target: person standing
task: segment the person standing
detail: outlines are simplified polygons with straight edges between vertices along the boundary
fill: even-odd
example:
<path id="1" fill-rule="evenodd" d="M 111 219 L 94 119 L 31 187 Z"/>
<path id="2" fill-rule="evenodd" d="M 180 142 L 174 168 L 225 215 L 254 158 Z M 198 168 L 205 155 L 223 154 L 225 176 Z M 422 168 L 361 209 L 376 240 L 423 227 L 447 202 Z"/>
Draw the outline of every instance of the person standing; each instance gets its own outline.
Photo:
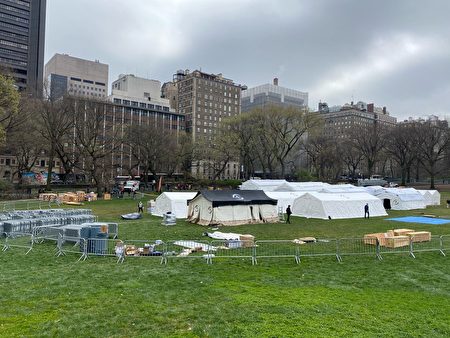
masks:
<path id="1" fill-rule="evenodd" d="M 292 213 L 290 206 L 289 204 L 286 210 L 287 217 L 286 222 L 288 224 L 290 224 L 290 216 Z"/>
<path id="2" fill-rule="evenodd" d="M 364 207 L 364 218 L 366 218 L 366 215 L 368 219 L 369 217 L 369 206 L 367 202 L 366 205 Z"/>
<path id="3" fill-rule="evenodd" d="M 142 201 L 139 201 L 138 206 L 138 211 L 139 213 L 143 213 L 143 205 Z"/>

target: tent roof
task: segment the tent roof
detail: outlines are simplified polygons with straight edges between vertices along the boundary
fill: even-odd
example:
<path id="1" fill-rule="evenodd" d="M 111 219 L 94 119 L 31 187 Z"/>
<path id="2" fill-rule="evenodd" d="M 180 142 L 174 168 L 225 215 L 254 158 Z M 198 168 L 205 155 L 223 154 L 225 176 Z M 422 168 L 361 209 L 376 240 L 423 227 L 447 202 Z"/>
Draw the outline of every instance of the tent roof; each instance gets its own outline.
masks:
<path id="1" fill-rule="evenodd" d="M 262 190 L 204 190 L 197 193 L 196 198 L 201 195 L 208 201 L 212 202 L 213 207 L 229 205 L 256 204 L 264 204 L 277 205 L 277 200 L 272 199 L 267 196 Z"/>
<path id="2" fill-rule="evenodd" d="M 250 179 L 252 180 L 248 180 L 241 184 L 240 189 L 243 190 L 258 190 L 271 191 L 275 189 L 281 185 L 288 182 L 285 180 L 280 180 L 260 179 L 254 180 L 256 179 Z"/>
<path id="3" fill-rule="evenodd" d="M 331 186 L 327 183 L 319 182 L 285 182 L 276 188 L 274 191 L 318 191 L 326 187 Z"/>
<path id="4" fill-rule="evenodd" d="M 311 192 L 306 193 L 322 201 L 362 201 L 379 200 L 378 198 L 368 193 L 359 192 L 351 193 L 352 192 L 344 193 L 329 193 Z"/>
<path id="5" fill-rule="evenodd" d="M 166 197 L 171 200 L 189 200 L 195 197 L 197 193 L 195 192 L 163 192 L 162 194 L 157 197 L 157 199 L 160 198 Z"/>

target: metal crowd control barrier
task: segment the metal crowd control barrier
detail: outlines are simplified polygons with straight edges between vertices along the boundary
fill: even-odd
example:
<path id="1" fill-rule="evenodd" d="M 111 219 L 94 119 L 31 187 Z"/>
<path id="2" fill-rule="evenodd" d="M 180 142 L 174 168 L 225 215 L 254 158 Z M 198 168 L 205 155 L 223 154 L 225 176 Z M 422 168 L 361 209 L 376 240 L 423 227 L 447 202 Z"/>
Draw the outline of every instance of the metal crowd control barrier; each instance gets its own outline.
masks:
<path id="1" fill-rule="evenodd" d="M 255 251 L 256 247 L 254 241 L 248 240 L 214 240 L 210 242 L 211 248 L 206 257 L 207 263 L 212 264 L 212 260 L 218 258 L 227 258 L 250 259 L 252 264 L 256 264 Z"/>
<path id="2" fill-rule="evenodd" d="M 443 235 L 441 236 L 440 237 L 440 246 L 441 250 L 440 250 L 442 255 L 446 256 L 445 252 L 448 250 L 450 250 L 450 235 Z"/>
<path id="3" fill-rule="evenodd" d="M 397 254 L 406 253 L 412 257 L 415 258 L 413 251 L 413 247 L 412 242 L 409 238 L 401 240 L 401 239 L 393 237 L 394 238 L 386 238 L 381 241 L 378 246 L 379 250 L 378 256 L 381 260 L 383 254 Z M 399 237 L 401 236 L 396 236 Z"/>
<path id="4" fill-rule="evenodd" d="M 415 258 L 414 253 L 418 252 L 437 251 L 441 253 L 441 254 L 445 256 L 445 254 L 442 249 L 442 236 L 431 236 L 430 241 L 417 241 L 416 237 L 411 237 L 411 253 Z"/>
<path id="5" fill-rule="evenodd" d="M 254 248 L 254 252 L 253 263 L 256 264 L 258 263 L 257 259 L 262 258 L 293 258 L 297 264 L 300 262 L 300 244 L 294 242 L 289 240 L 257 240 Z"/>
<path id="6" fill-rule="evenodd" d="M 78 261 L 87 259 L 87 244 L 85 239 L 83 238 L 63 236 L 59 233 L 57 243 L 57 251 L 56 256 L 65 255 L 69 253 L 76 254 L 80 254 Z"/>
<path id="7" fill-rule="evenodd" d="M 333 256 L 337 259 L 338 263 L 341 259 L 337 253 L 337 239 L 320 239 L 315 242 L 304 243 L 299 245 L 300 255 L 299 253 L 299 258 L 304 257 L 314 257 L 329 256 Z"/>
<path id="8" fill-rule="evenodd" d="M 217 248 L 211 245 L 212 244 L 208 241 L 179 240 L 177 241 L 170 241 L 166 242 L 166 251 L 165 256 L 167 257 L 167 261 L 178 258 L 204 259 L 205 259 L 207 263 L 211 263 L 211 255 L 216 253 Z"/>
<path id="9" fill-rule="evenodd" d="M 6 236 L 2 250 L 2 251 L 6 251 L 12 248 L 22 248 L 27 249 L 26 255 L 27 254 L 33 249 L 34 240 L 33 239 L 33 235 L 28 233 L 24 233 L 12 232 L 11 233 L 7 233 Z"/>
<path id="10" fill-rule="evenodd" d="M 336 253 L 339 261 L 342 261 L 342 256 L 357 255 L 372 255 L 377 258 L 379 258 L 379 244 L 377 238 L 340 238 L 337 240 Z"/>
<path id="11" fill-rule="evenodd" d="M 167 264 L 167 244 L 160 240 L 124 240 L 123 243 L 123 259 L 120 259 L 120 252 L 121 254 L 120 245 L 120 241 L 116 241 L 116 245 L 115 250 L 116 255 L 119 259 L 118 262 L 122 261 L 126 258 L 130 257 L 144 257 L 156 259 L 160 259 L 160 264 Z"/>
<path id="12" fill-rule="evenodd" d="M 54 206 L 58 206 L 60 205 L 53 201 L 31 200 L 19 200 L 21 201 L 4 202 L 0 204 L 0 208 L 3 212 L 21 210 L 46 209 L 50 209 Z"/>

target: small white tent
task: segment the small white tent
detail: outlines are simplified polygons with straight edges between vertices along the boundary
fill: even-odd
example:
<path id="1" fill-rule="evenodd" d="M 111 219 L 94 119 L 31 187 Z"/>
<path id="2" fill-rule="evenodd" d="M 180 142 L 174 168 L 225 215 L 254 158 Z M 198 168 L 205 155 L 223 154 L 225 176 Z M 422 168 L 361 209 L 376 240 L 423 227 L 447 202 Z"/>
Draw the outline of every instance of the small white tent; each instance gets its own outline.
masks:
<path id="1" fill-rule="evenodd" d="M 364 217 L 364 208 L 365 204 L 369 204 L 370 217 L 386 216 L 387 214 L 382 204 L 381 200 L 367 193 L 325 193 L 309 192 L 295 199 L 292 208 L 293 215 L 310 218 L 329 219 L 336 219 L 359 218 Z"/>
<path id="2" fill-rule="evenodd" d="M 275 191 L 273 192 L 265 192 L 267 196 L 273 199 L 277 200 L 277 207 L 278 211 L 282 211 L 284 213 L 288 205 L 292 206 L 294 202 L 295 199 L 301 196 L 307 192 L 286 191 L 284 192 Z"/>
<path id="3" fill-rule="evenodd" d="M 288 182 L 286 180 L 282 180 L 260 179 L 251 179 L 251 180 L 244 181 L 240 187 L 240 190 L 258 190 L 269 191 L 273 191 L 278 187 L 283 184 Z"/>
<path id="4" fill-rule="evenodd" d="M 424 198 L 416 189 L 412 188 L 384 188 L 380 191 L 377 190 L 375 196 L 384 202 L 383 203 L 385 209 L 400 210 L 426 209 L 426 202 Z"/>
<path id="5" fill-rule="evenodd" d="M 156 198 L 154 210 L 152 214 L 156 216 L 162 217 L 165 213 L 170 212 L 176 216 L 176 218 L 186 218 L 188 210 L 188 200 L 192 199 L 196 196 L 197 192 L 164 192 Z"/>
<path id="6" fill-rule="evenodd" d="M 417 190 L 424 198 L 426 205 L 440 205 L 440 193 L 436 190 Z"/>
<path id="7" fill-rule="evenodd" d="M 197 193 L 196 197 L 189 202 L 188 213 L 188 222 L 204 225 L 235 225 L 259 223 L 275 223 L 279 220 L 276 207 L 277 201 L 270 198 L 262 191 L 258 190 L 226 190 L 206 191 L 207 190 Z"/>

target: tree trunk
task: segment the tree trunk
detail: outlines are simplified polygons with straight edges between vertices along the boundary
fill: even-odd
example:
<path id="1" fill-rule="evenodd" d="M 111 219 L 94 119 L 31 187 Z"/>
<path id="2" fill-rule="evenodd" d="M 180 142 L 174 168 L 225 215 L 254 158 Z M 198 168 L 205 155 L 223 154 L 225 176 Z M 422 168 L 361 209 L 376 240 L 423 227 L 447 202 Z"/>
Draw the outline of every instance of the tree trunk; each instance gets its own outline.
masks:
<path id="1" fill-rule="evenodd" d="M 51 190 L 51 183 L 53 167 L 54 157 L 55 149 L 54 151 L 54 146 L 55 145 L 51 144 L 49 155 L 49 161 L 47 175 L 46 190 L 49 191 Z"/>

